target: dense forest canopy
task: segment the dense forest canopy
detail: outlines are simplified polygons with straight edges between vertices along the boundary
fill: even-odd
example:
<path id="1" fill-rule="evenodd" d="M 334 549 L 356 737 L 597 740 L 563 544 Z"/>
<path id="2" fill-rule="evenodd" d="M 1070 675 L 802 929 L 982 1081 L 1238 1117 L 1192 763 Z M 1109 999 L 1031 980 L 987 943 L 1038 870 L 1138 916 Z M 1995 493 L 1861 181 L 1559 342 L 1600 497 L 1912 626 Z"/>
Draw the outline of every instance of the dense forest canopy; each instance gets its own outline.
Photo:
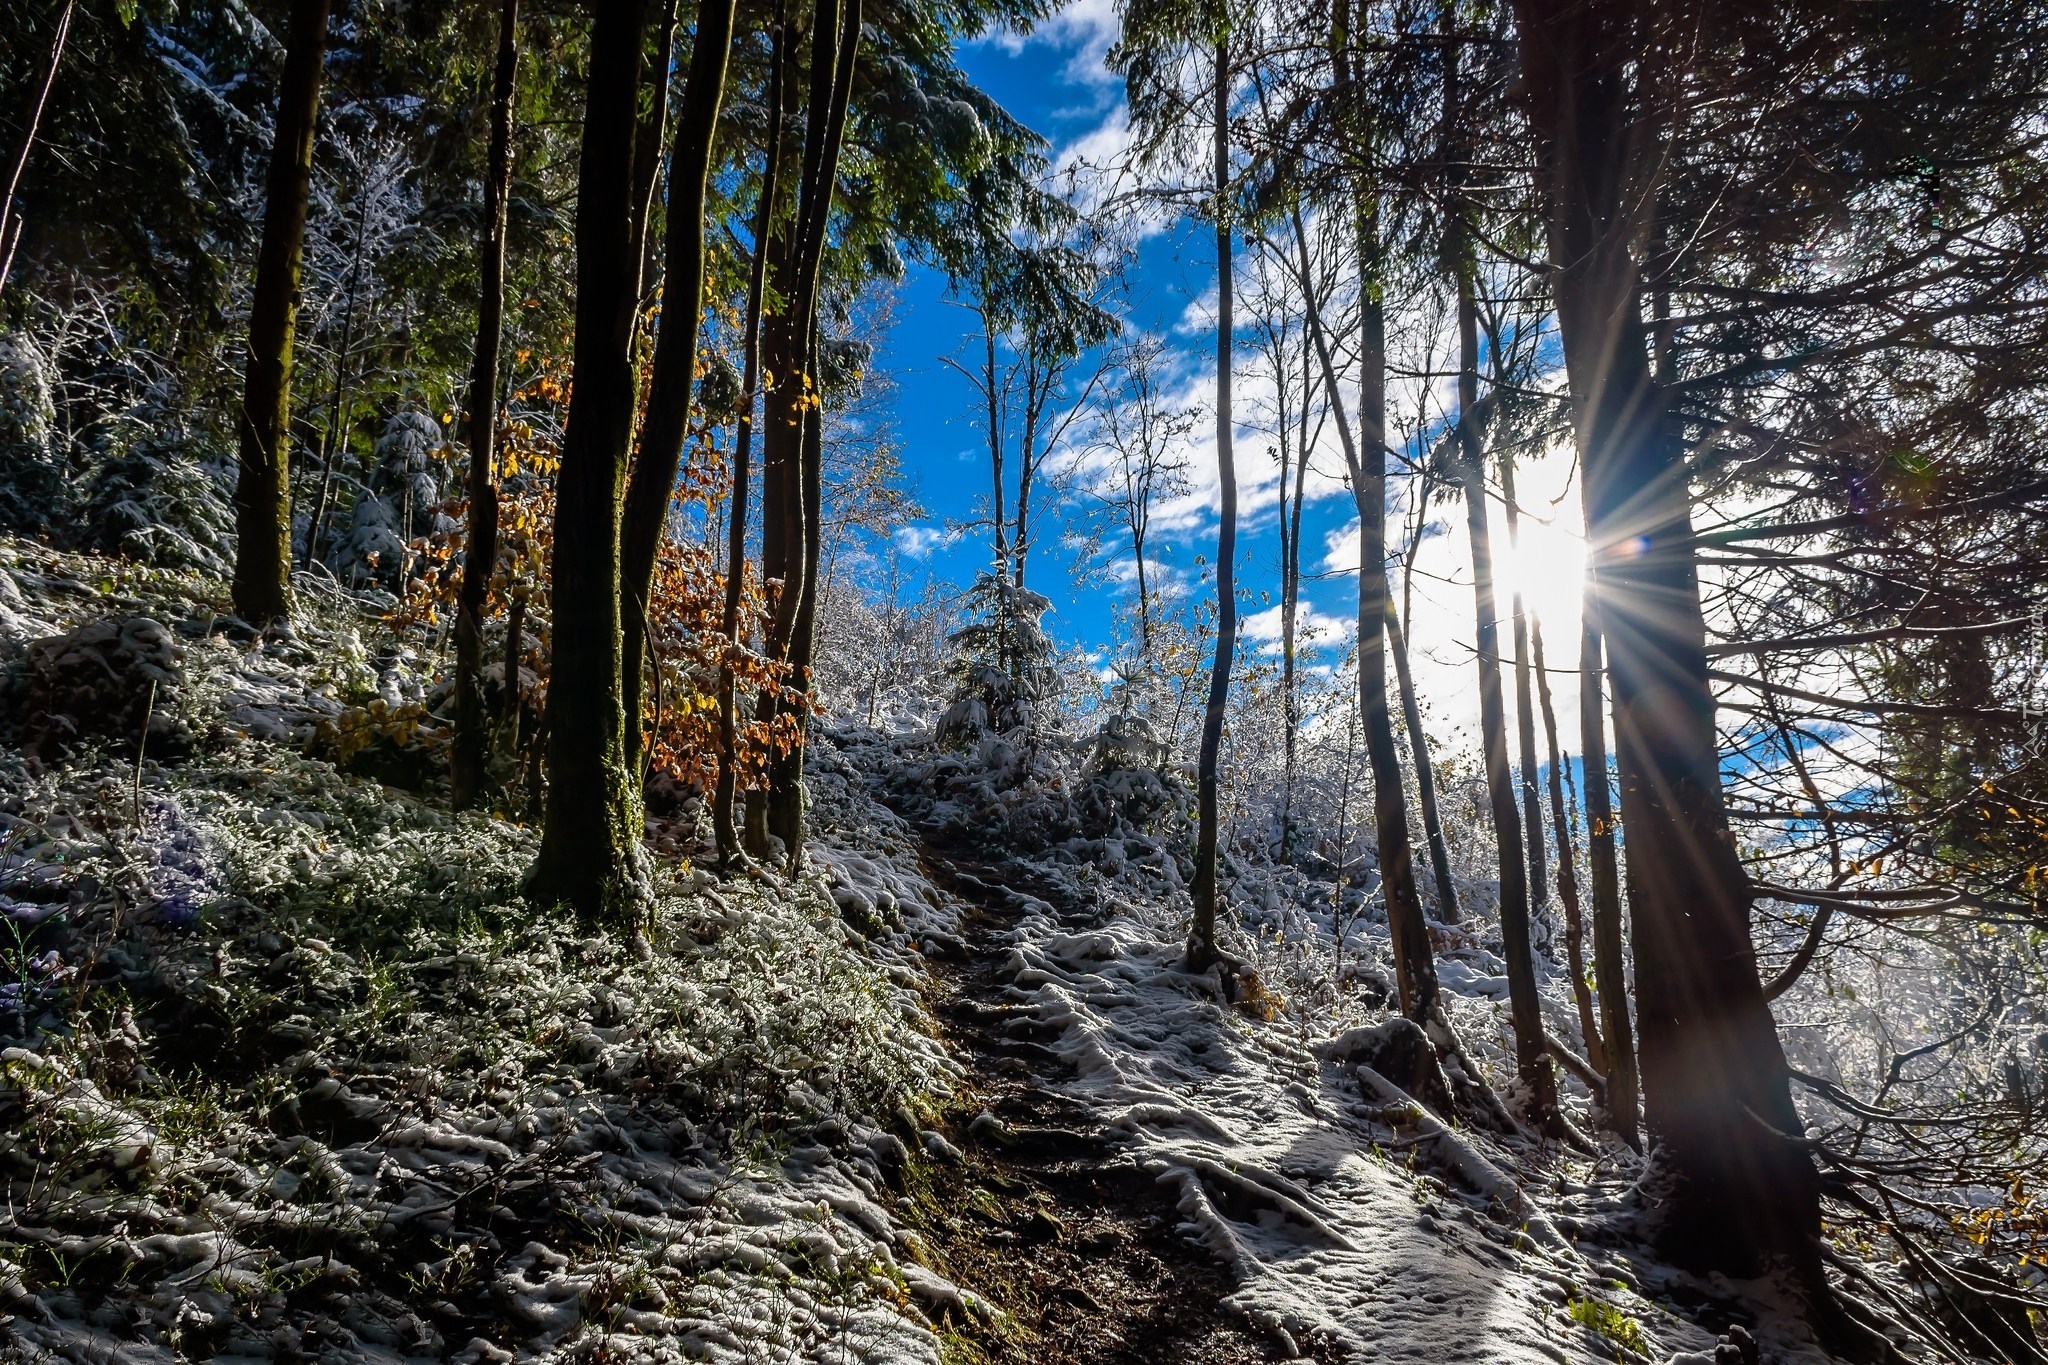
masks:
<path id="1" fill-rule="evenodd" d="M 2033 3 L 1288 0 L 21 0 L 0 10 L 0 647 L 0 1326 L 30 1359 L 1254 1359 L 2047 1360 L 2048 947 L 2048 11 Z"/>

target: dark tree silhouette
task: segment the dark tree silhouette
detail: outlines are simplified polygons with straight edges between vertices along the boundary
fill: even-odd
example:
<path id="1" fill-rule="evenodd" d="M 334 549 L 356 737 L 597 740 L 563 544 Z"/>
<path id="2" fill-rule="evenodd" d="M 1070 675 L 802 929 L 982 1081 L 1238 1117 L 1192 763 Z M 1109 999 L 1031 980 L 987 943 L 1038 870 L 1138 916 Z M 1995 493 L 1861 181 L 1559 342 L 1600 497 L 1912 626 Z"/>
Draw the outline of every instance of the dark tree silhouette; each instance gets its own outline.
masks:
<path id="1" fill-rule="evenodd" d="M 661 320 L 638 445 L 627 488 L 621 528 L 621 584 L 622 675 L 627 762 L 636 772 L 642 767 L 643 681 L 647 666 L 649 614 L 656 562 L 687 435 L 704 290 L 705 199 L 713 144 L 723 98 L 734 13 L 734 0 L 700 0 L 690 63 L 670 159 Z"/>
<path id="2" fill-rule="evenodd" d="M 489 155 L 486 173 L 484 233 L 478 248 L 480 283 L 478 325 L 468 404 L 468 520 L 463 571 L 454 630 L 456 654 L 456 712 L 451 765 L 451 796 L 458 810 L 473 803 L 481 787 L 486 757 L 488 722 L 481 688 L 484 608 L 497 558 L 499 513 L 494 464 L 500 353 L 502 345 L 507 208 L 511 174 L 511 128 L 518 55 L 516 35 L 518 0 L 502 0 L 493 90 Z M 517 687 L 517 653 L 508 653 L 505 684 L 508 694 Z"/>
<path id="3" fill-rule="evenodd" d="M 621 665 L 619 523 L 635 403 L 630 353 L 637 274 L 630 241 L 636 98 L 647 8 L 645 0 L 615 0 L 598 8 L 593 26 L 576 211 L 577 281 L 573 385 L 557 483 L 551 591 L 553 642 L 547 713 L 547 788 L 541 849 L 525 885 L 530 898 L 571 903 L 585 918 L 627 924 L 635 919 L 648 900 L 639 776 L 627 760 Z"/>
<path id="4" fill-rule="evenodd" d="M 235 497 L 237 544 L 232 593 L 237 612 L 252 624 L 269 625 L 290 617 L 291 536 L 289 431 L 296 322 L 313 153 L 327 43 L 329 0 L 293 0 L 266 187 L 263 230 L 252 299 L 244 394 L 237 422 L 239 457 Z"/>

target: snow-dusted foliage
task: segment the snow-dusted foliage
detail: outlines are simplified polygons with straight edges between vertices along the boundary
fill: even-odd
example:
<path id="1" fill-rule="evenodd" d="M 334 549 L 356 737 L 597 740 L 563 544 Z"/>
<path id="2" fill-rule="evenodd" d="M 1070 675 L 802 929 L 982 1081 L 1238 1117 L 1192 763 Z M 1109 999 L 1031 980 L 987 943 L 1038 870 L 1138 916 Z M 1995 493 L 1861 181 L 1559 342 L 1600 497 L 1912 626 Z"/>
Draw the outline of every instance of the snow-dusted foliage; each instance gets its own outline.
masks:
<path id="1" fill-rule="evenodd" d="M 1001 917 L 992 942 L 1007 1031 L 1056 1057 L 1056 1092 L 1090 1118 L 1121 1162 L 1150 1175 L 1179 1215 L 1178 1232 L 1226 1264 L 1236 1286 L 1224 1305 L 1293 1357 L 1387 1360 L 1597 1361 L 1717 1350 L 1693 1308 L 1726 1292 L 1660 1266 L 1636 1233 L 1635 1157 L 1610 1140 L 1594 1156 L 1547 1149 L 1530 1137 L 1493 1138 L 1447 1127 L 1366 1064 L 1388 994 L 1386 924 L 1359 889 L 1309 878 L 1296 869 L 1238 863 L 1227 881 L 1228 944 L 1255 965 L 1233 1005 L 1214 976 L 1184 970 L 1186 902 L 1178 870 L 1187 838 L 1160 838 L 1124 821 L 1109 838 L 1020 845 L 1019 826 L 961 822 L 949 813 L 970 789 L 962 757 L 861 733 L 840 733 L 836 742 L 861 777 L 905 812 L 943 854 L 944 882 Z M 1499 958 L 1452 930 L 1444 952 L 1452 1013 L 1497 1085 L 1510 1073 Z M 1043 789 L 1015 807 L 1076 802 L 1043 767 L 1027 777 Z M 1571 1026 L 1564 982 L 1546 980 L 1547 1011 L 1560 1032 Z M 1769 1341 L 1774 1361 L 1814 1360 L 1794 1330 Z M 997 1145 L 1023 1140 L 985 1113 L 971 1132 Z M 1014 769 L 986 768 L 980 784 L 1026 779 Z M 1568 1101 L 1583 1118 L 1590 1097 L 1577 1090 Z M 861 847 L 890 847 L 866 834 Z"/>
<path id="2" fill-rule="evenodd" d="M 55 428 L 54 371 L 36 340 L 24 331 L 0 331 L 0 529 L 29 530 L 47 527 L 62 483 L 63 457 Z"/>
<path id="3" fill-rule="evenodd" d="M 219 447 L 211 434 L 190 427 L 152 406 L 139 413 L 124 435 L 95 465 L 82 500 L 82 546 L 167 568 L 227 575 L 233 559 L 233 454 Z"/>
<path id="4" fill-rule="evenodd" d="M 166 569 L 223 575 L 233 555 L 233 442 L 200 394 L 209 377 L 180 370 L 149 349 L 132 314 L 83 281 L 61 305 L 40 302 L 26 327 L 0 335 L 0 529 L 29 530 L 58 545 L 111 554 Z"/>
<path id="5" fill-rule="evenodd" d="M 814 673 L 822 703 L 835 718 L 893 733 L 928 732 L 951 699 L 953 681 L 948 670 L 952 621 L 938 585 L 929 580 L 913 589 L 900 554 L 876 556 L 857 548 L 827 585 Z"/>
<path id="6" fill-rule="evenodd" d="M 410 540 L 429 532 L 453 529 L 437 509 L 452 477 L 448 448 L 439 424 L 429 415 L 415 408 L 402 408 L 390 416 L 376 442 L 368 485 L 355 501 L 348 532 L 333 560 L 346 577 L 398 586 L 408 563 Z"/>
<path id="7" fill-rule="evenodd" d="M 11 689 L 36 685 L 32 661 L 97 643 L 163 645 L 166 705 L 194 730 L 196 746 L 118 750 L 117 736 L 73 735 L 65 762 L 32 769 L 9 734 L 0 779 L 0 1174 L 9 1183 L 10 1215 L 0 1233 L 0 1303 L 22 1348 L 70 1356 L 118 1345 L 128 1361 L 311 1353 L 346 1361 L 388 1357 L 688 1360 L 938 1361 L 934 1323 L 975 1299 L 922 1265 L 895 1225 L 892 1189 L 923 1115 L 959 1073 L 927 1031 L 911 964 L 920 934 L 947 934 L 951 917 L 915 874 L 908 832 L 820 754 L 814 776 L 822 874 L 724 883 L 676 867 L 639 948 L 517 898 L 534 832 L 502 820 L 446 812 L 298 752 L 355 699 L 410 686 L 397 652 L 360 643 L 381 628 L 345 596 L 308 595 L 295 641 L 238 640 L 179 610 L 192 582 L 27 549 L 0 559 Z M 100 594 L 71 586 L 99 572 L 169 625 L 103 634 Z"/>
<path id="8" fill-rule="evenodd" d="M 968 747 L 994 735 L 1033 743 L 1043 727 L 1043 711 L 1059 694 L 1053 647 L 1040 622 L 1053 604 L 1040 593 L 1018 586 L 1001 570 L 982 572 L 967 593 L 969 620 L 950 637 L 957 651 L 953 665 L 956 682 L 955 697 L 938 722 L 939 742 L 952 747 Z"/>

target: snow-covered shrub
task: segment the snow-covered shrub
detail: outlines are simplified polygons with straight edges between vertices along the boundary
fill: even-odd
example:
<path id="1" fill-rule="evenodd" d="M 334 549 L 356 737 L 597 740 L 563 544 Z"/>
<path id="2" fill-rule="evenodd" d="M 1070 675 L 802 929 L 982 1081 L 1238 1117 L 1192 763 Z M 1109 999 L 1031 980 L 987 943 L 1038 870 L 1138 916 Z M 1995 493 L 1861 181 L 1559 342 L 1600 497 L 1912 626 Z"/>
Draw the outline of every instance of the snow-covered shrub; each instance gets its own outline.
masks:
<path id="1" fill-rule="evenodd" d="M 416 408 L 401 408 L 389 418 L 375 445 L 372 487 L 398 498 L 410 491 L 415 506 L 422 511 L 437 502 L 443 494 L 448 471 L 447 445 L 440 425 L 429 415 Z"/>
<path id="2" fill-rule="evenodd" d="M 980 574 L 966 595 L 972 619 L 950 637 L 960 652 L 954 667 L 957 684 L 954 699 L 938 723 L 938 740 L 947 747 L 966 748 L 990 736 L 1034 740 L 1041 722 L 1041 705 L 1058 695 L 1053 646 L 1039 622 L 1053 604 L 1041 594 L 1018 586 L 999 570 Z"/>
<path id="3" fill-rule="evenodd" d="M 452 530 L 453 523 L 437 510 L 448 490 L 453 468 L 441 426 L 427 413 L 408 406 L 391 415 L 376 443 L 368 486 L 356 500 L 349 529 L 336 559 L 348 577 L 380 582 L 397 588 L 410 559 L 409 542 L 430 532 Z"/>
<path id="4" fill-rule="evenodd" d="M 1159 768 L 1170 759 L 1170 747 L 1155 736 L 1151 724 L 1142 716 L 1125 712 L 1115 712 L 1106 719 L 1094 737 L 1091 761 L 1096 770 L 1102 772 Z"/>
<path id="5" fill-rule="evenodd" d="M 826 396 L 838 398 L 857 398 L 861 396 L 874 355 L 874 346 L 868 341 L 850 337 L 825 337 L 820 347 L 820 381 Z"/>
<path id="6" fill-rule="evenodd" d="M 955 684 L 947 666 L 949 616 L 938 586 L 928 581 L 918 597 L 907 594 L 899 561 L 892 557 L 872 569 L 880 590 L 864 591 L 848 572 L 829 582 L 821 620 L 821 639 L 813 676 L 828 713 L 843 721 L 870 726 L 887 733 L 929 733 L 952 698 Z"/>
<path id="7" fill-rule="evenodd" d="M 84 495 L 79 544 L 84 548 L 120 555 L 159 567 L 226 575 L 231 569 L 234 551 L 233 458 L 214 435 L 154 407 L 127 424 L 130 434 L 115 444 L 93 469 Z"/>
<path id="8" fill-rule="evenodd" d="M 1081 816 L 1081 826 L 1095 838 L 1135 830 L 1166 835 L 1175 843 L 1187 833 L 1187 812 L 1192 809 L 1194 793 L 1181 771 L 1169 766 L 1131 762 L 1116 766 L 1090 766 L 1076 783 L 1074 799 Z"/>
<path id="9" fill-rule="evenodd" d="M 35 531 L 60 523 L 65 486 L 63 457 L 56 429 L 55 373 L 47 357 L 26 332 L 0 332 L 0 528 Z"/>
<path id="10" fill-rule="evenodd" d="M 0 995 L 0 1171 L 11 1203 L 0 1228 L 0 1289 L 39 1350 L 61 1351 L 90 1313 L 197 1358 L 314 1346 L 339 1359 L 370 1359 L 401 1339 L 440 1359 L 478 1337 L 538 1358 L 668 1358 L 667 1345 L 714 1340 L 729 1360 L 773 1350 L 823 1360 L 849 1326 L 877 1341 L 871 1359 L 936 1361 L 936 1344 L 894 1277 L 890 1192 L 912 1119 L 929 1113 L 958 1076 L 925 1026 L 904 941 L 910 897 L 929 897 L 902 831 L 821 754 L 820 846 L 850 811 L 895 832 L 891 870 L 865 824 L 838 877 L 725 883 L 676 869 L 640 948 L 517 898 L 536 834 L 510 822 L 448 813 L 267 740 L 227 738 L 181 766 L 144 766 L 141 823 L 129 821 L 130 765 L 93 756 L 34 775 L 0 753 L 0 918 Z M 214 639 L 189 644 L 191 686 L 231 719 L 233 699 L 257 688 L 281 710 L 315 710 L 325 663 Z M 883 942 L 860 943 L 837 904 L 858 889 L 885 914 Z M 305 639 L 329 628 L 332 604 L 316 593 L 306 600 Z M 398 651 L 373 633 L 371 656 L 402 693 Z M 85 1238 L 106 1254 L 58 1263 L 59 1236 Z M 926 1294 L 960 1293 L 912 1266 Z"/>
<path id="11" fill-rule="evenodd" d="M 406 551 L 399 510 L 380 494 L 366 491 L 356 500 L 340 557 L 352 581 L 364 578 L 376 581 L 393 580 Z"/>
<path id="12" fill-rule="evenodd" d="M 724 422 L 739 411 L 743 388 L 743 376 L 721 349 L 711 349 L 701 354 L 700 363 L 702 374 L 697 383 L 695 405 L 699 421 Z"/>

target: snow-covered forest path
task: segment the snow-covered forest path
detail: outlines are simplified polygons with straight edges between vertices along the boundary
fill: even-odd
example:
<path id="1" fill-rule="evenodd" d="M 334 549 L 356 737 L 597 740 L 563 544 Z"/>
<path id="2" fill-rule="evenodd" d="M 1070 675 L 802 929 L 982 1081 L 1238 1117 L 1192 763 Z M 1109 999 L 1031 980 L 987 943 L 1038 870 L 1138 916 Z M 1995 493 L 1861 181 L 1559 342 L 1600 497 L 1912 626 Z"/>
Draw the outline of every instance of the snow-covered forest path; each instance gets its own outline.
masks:
<path id="1" fill-rule="evenodd" d="M 1273 1342 L 1226 1312 L 1222 1303 L 1235 1286 L 1221 1263 L 1178 1231 L 1175 1192 L 1121 1154 L 1129 1135 L 1102 1125 L 1087 1109 L 1060 1093 L 1059 1080 L 1073 1069 L 1047 1045 L 1061 1030 L 1039 1020 L 1033 1007 L 1015 1000 L 1003 973 L 1018 912 L 1010 890 L 1025 865 L 1002 868 L 931 854 L 922 863 L 928 878 L 960 903 L 961 951 L 934 960 L 934 1013 L 953 1055 L 970 1066 L 974 1080 L 960 1099 L 969 1114 L 959 1165 L 949 1165 L 926 1229 L 956 1277 L 998 1301 L 1032 1337 L 986 1342 L 992 1358 L 1128 1365 L 1169 1360 L 1211 1365 L 1271 1359 Z"/>
<path id="2" fill-rule="evenodd" d="M 1223 1000 L 1215 976 L 1188 974 L 1172 897 L 1127 861 L 1114 873 L 1083 858 L 1022 857 L 994 848 L 972 828 L 904 803 L 886 859 L 936 904 L 912 926 L 941 1038 L 964 1074 L 941 1133 L 929 1132 L 908 1221 L 930 1245 L 935 1269 L 1000 1312 L 980 1314 L 965 1336 L 991 1360 L 1045 1362 L 1455 1361 L 1503 1365 L 1633 1360 L 1708 1362 L 1735 1310 L 1728 1286 L 1701 1286 L 1647 1256 L 1628 1231 L 1629 1163 L 1434 1123 L 1405 1098 L 1371 1091 L 1354 1054 L 1375 1030 L 1312 1038 L 1268 999 Z M 1772 1360 L 1808 1358 L 1784 1341 Z"/>

